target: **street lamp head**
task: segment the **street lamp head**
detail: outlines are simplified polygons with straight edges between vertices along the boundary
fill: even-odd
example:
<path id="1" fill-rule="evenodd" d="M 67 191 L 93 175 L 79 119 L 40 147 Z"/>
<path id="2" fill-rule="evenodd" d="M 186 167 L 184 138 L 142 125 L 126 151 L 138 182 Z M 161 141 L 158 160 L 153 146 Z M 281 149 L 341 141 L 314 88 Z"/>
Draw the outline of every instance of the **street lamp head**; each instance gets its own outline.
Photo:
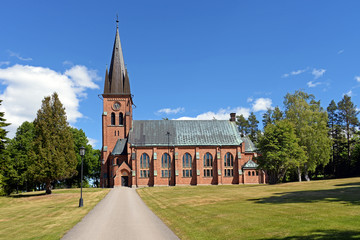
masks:
<path id="1" fill-rule="evenodd" d="M 81 146 L 83 147 L 80 147 L 80 156 L 84 156 L 85 154 L 85 147 Z"/>

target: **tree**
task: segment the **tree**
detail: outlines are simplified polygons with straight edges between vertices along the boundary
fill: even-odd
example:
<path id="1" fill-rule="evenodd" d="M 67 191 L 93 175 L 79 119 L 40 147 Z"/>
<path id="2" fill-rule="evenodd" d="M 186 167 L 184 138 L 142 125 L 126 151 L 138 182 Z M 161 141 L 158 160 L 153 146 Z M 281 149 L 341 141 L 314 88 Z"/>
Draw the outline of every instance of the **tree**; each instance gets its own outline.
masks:
<path id="1" fill-rule="evenodd" d="M 0 112 L 0 182 L 0 192 L 4 192 L 5 185 L 4 182 L 10 176 L 7 176 L 4 172 L 9 161 L 9 158 L 8 153 L 6 149 L 6 145 L 8 141 L 7 135 L 8 131 L 5 130 L 5 127 L 9 126 L 11 124 L 7 123 L 6 124 L 6 119 L 4 118 L 5 114 L 4 112 Z M 0 100 L 0 105 L 1 107 L 2 100 Z"/>
<path id="2" fill-rule="evenodd" d="M 278 106 L 273 110 L 270 108 L 268 108 L 266 112 L 263 114 L 263 118 L 262 123 L 263 121 L 263 125 L 264 129 L 268 124 L 274 124 L 275 122 L 283 119 L 283 113 Z"/>
<path id="3" fill-rule="evenodd" d="M 35 180 L 45 184 L 46 192 L 47 194 L 51 194 L 51 186 L 52 182 L 72 177 L 76 174 L 76 166 L 77 162 L 74 150 L 74 144 L 71 132 L 67 120 L 65 110 L 56 93 L 51 96 L 45 97 L 42 103 L 41 109 L 38 110 L 36 119 L 34 120 L 35 136 L 33 149 L 31 152 L 31 158 L 34 164 L 31 167 L 31 172 Z"/>
<path id="4" fill-rule="evenodd" d="M 268 124 L 264 130 L 264 134 L 259 136 L 259 141 L 257 145 L 258 149 L 261 154 L 258 159 L 259 168 L 264 169 L 267 173 L 269 177 L 269 184 L 275 184 L 281 182 L 287 171 L 290 169 L 296 168 L 302 164 L 303 164 L 306 159 L 304 149 L 299 144 L 299 140 L 296 135 L 294 125 L 288 120 L 280 120 L 275 124 Z"/>
<path id="5" fill-rule="evenodd" d="M 273 124 L 272 116 L 273 114 L 273 110 L 271 108 L 267 108 L 267 110 L 263 115 L 262 124 L 263 122 L 263 128 L 265 129 L 266 126 L 270 124 Z"/>
<path id="6" fill-rule="evenodd" d="M 32 123 L 26 121 L 22 125 L 18 127 L 15 137 L 9 141 L 7 148 L 9 156 L 9 160 L 4 168 L 4 171 L 8 177 L 3 180 L 6 185 L 6 191 L 9 195 L 15 189 L 17 193 L 20 190 L 29 190 L 33 185 L 28 169 L 31 164 L 29 153 L 33 147 L 34 133 L 34 127 Z"/>
<path id="7" fill-rule="evenodd" d="M 251 112 L 249 117 L 248 118 L 249 133 L 249 137 L 253 142 L 257 142 L 257 134 L 259 130 L 258 129 L 258 125 L 259 121 L 256 118 L 255 114 L 252 112 Z"/>
<path id="8" fill-rule="evenodd" d="M 357 118 L 357 114 L 359 113 L 356 109 L 356 105 L 351 101 L 351 97 L 347 95 L 344 95 L 343 99 L 338 103 L 338 107 L 340 123 L 343 131 L 345 132 L 347 141 L 347 156 L 348 164 L 350 165 L 351 156 L 350 151 L 351 153 L 351 146 L 353 142 L 351 138 L 355 132 L 355 127 L 359 125 L 359 122 Z"/>
<path id="9" fill-rule="evenodd" d="M 4 112 L 0 112 L 0 153 L 5 150 L 5 146 L 8 139 L 6 136 L 8 132 L 8 131 L 5 130 L 5 127 L 9 126 L 11 124 L 7 123 L 6 124 L 6 119 L 4 117 L 5 113 Z M 2 100 L 0 100 L 0 105 L 1 107 Z"/>
<path id="10" fill-rule="evenodd" d="M 283 113 L 277 105 L 273 111 L 272 116 L 272 120 L 275 124 L 275 122 L 283 119 L 284 118 L 283 114 L 284 115 Z"/>
<path id="11" fill-rule="evenodd" d="M 305 179 L 310 182 L 309 171 L 313 172 L 320 165 L 324 166 L 329 162 L 331 142 L 328 136 L 328 130 L 327 126 L 328 118 L 327 113 L 320 106 L 320 101 L 315 101 L 315 97 L 302 91 L 297 91 L 293 94 L 287 94 L 284 101 L 286 118 L 287 119 L 294 123 L 296 136 L 300 139 L 299 144 L 306 150 L 306 160 L 303 166 L 299 166 L 297 170 L 299 181 L 301 181 L 301 174 L 304 173 Z"/>
<path id="12" fill-rule="evenodd" d="M 242 114 L 241 115 L 236 117 L 237 119 L 236 123 L 239 127 L 239 130 L 242 136 L 248 135 L 249 133 L 249 123 Z"/>
<path id="13" fill-rule="evenodd" d="M 76 156 L 77 162 L 77 167 L 76 167 L 78 174 L 81 170 L 81 157 L 79 151 L 80 147 L 83 146 L 85 147 L 85 155 L 83 159 L 83 174 L 86 186 L 91 179 L 96 185 L 99 180 L 100 174 L 100 151 L 94 149 L 89 143 L 88 139 L 85 134 L 85 132 L 81 129 L 71 128 L 74 144 L 74 151 Z M 71 187 L 75 185 L 80 187 L 80 175 L 76 175 L 71 178 L 64 180 L 67 186 Z"/>

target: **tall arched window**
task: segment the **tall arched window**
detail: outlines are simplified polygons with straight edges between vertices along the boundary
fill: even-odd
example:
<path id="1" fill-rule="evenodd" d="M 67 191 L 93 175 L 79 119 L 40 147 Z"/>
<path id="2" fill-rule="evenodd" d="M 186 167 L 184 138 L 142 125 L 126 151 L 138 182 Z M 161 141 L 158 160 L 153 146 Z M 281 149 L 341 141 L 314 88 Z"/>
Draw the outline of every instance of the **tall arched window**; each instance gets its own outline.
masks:
<path id="1" fill-rule="evenodd" d="M 162 167 L 161 173 L 161 177 L 171 177 L 171 159 L 169 154 L 168 153 L 164 153 L 162 156 L 161 163 L 161 169 Z"/>
<path id="2" fill-rule="evenodd" d="M 120 112 L 119 115 L 119 125 L 123 125 L 123 113 Z"/>
<path id="3" fill-rule="evenodd" d="M 183 177 L 192 177 L 192 158 L 190 154 L 189 153 L 185 153 L 183 156 Z"/>
<path id="4" fill-rule="evenodd" d="M 143 178 L 148 178 L 149 176 L 150 163 L 149 156 L 145 153 L 143 153 L 140 158 L 140 177 Z"/>
<path id="5" fill-rule="evenodd" d="M 111 113 L 111 125 L 115 125 L 115 113 Z"/>
<path id="6" fill-rule="evenodd" d="M 232 177 L 233 175 L 233 164 L 234 166 L 233 155 L 229 152 L 225 154 L 224 161 L 224 176 L 227 177 Z"/>
<path id="7" fill-rule="evenodd" d="M 213 177 L 213 158 L 211 154 L 210 153 L 206 153 L 204 156 L 204 177 Z"/>

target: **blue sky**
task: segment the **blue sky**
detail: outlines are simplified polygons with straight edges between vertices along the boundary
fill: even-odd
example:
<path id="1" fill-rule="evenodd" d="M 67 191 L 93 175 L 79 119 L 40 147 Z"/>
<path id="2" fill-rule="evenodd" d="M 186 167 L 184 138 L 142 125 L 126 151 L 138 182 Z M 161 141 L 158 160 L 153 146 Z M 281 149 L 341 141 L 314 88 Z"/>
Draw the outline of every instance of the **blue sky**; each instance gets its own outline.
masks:
<path id="1" fill-rule="evenodd" d="M 230 112 L 247 115 L 253 110 L 260 122 L 266 107 L 282 106 L 284 95 L 299 89 L 314 94 L 325 109 L 333 98 L 337 102 L 346 94 L 351 95 L 354 103 L 359 106 L 360 74 L 360 32 L 359 1 L 216 1 L 58 1 L 0 1 L 0 98 L 4 102 L 0 109 L 11 124 L 9 136 L 13 136 L 17 126 L 26 120 L 33 121 L 44 97 L 57 90 L 66 108 L 70 125 L 83 129 L 96 148 L 101 148 L 101 123 L 102 103 L 97 94 L 102 94 L 105 69 L 110 62 L 116 27 L 116 13 L 119 17 L 119 28 L 125 62 L 129 73 L 131 90 L 134 95 L 134 120 L 167 118 L 172 119 L 227 119 Z"/>

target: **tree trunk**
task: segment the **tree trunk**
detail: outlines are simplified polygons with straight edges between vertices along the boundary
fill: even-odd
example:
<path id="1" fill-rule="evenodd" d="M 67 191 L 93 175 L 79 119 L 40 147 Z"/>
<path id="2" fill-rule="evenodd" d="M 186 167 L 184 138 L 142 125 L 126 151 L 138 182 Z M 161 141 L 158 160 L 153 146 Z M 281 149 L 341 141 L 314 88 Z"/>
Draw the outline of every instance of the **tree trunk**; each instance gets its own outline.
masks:
<path id="1" fill-rule="evenodd" d="M 305 162 L 304 167 L 304 176 L 306 180 L 306 181 L 310 181 L 310 179 L 308 175 L 308 172 L 307 165 Z"/>
<path id="2" fill-rule="evenodd" d="M 301 174 L 301 170 L 299 166 L 297 169 L 298 177 L 298 181 L 301 182 L 302 180 Z"/>
<path id="3" fill-rule="evenodd" d="M 48 182 L 46 184 L 46 194 L 51 194 L 52 193 L 51 188 L 51 184 L 52 183 Z"/>

